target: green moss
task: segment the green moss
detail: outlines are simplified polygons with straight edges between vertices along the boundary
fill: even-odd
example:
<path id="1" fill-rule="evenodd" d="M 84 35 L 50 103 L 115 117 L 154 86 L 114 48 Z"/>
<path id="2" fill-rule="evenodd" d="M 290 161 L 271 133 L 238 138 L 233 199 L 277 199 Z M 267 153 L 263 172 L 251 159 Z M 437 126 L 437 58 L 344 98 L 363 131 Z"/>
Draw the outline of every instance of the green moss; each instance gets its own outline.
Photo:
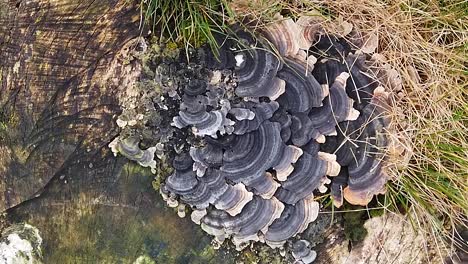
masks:
<path id="1" fill-rule="evenodd" d="M 212 259 L 216 254 L 216 252 L 214 248 L 210 245 L 210 246 L 205 247 L 205 249 L 198 255 L 204 258 L 205 259 Z"/>
<path id="2" fill-rule="evenodd" d="M 267 246 L 266 245 L 262 245 L 258 250 L 258 259 L 259 259 L 258 263 L 278 264 L 288 263 L 289 262 L 276 251 L 278 250 L 273 250 Z"/>
<path id="3" fill-rule="evenodd" d="M 136 163 L 132 162 L 129 162 L 125 164 L 122 169 L 126 174 L 131 175 L 150 175 L 151 173 L 151 172 L 150 168 L 144 167 L 141 166 Z"/>
<path id="4" fill-rule="evenodd" d="M 198 256 L 196 260 L 191 263 L 193 264 L 216 264 L 218 260 L 217 255 L 219 254 L 219 250 L 214 249 L 213 246 L 209 245 L 207 245 L 203 250 L 197 253 L 196 251 L 192 251 L 192 255 L 193 254 Z"/>
<path id="5" fill-rule="evenodd" d="M 15 130 L 19 124 L 20 118 L 19 120 L 19 116 L 14 112 L 10 112 L 12 113 L 6 111 L 4 112 L 0 110 L 0 141 L 5 139 L 15 131 Z"/>
<path id="6" fill-rule="evenodd" d="M 156 171 L 156 175 L 153 181 L 152 182 L 152 186 L 155 190 L 159 191 L 160 186 L 165 180 L 173 171 L 173 168 L 170 163 L 168 163 L 166 159 L 163 156 L 162 158 L 157 160 Z"/>
<path id="7" fill-rule="evenodd" d="M 369 210 L 369 214 L 371 218 L 376 217 L 382 216 L 384 213 L 385 212 L 383 208 L 381 209 L 377 209 Z"/>
<path id="8" fill-rule="evenodd" d="M 162 53 L 164 57 L 173 58 L 177 58 L 180 52 L 180 48 L 178 44 L 177 43 L 172 41 L 167 41 L 169 42 L 165 43 Z"/>
<path id="9" fill-rule="evenodd" d="M 351 211 L 343 213 L 343 221 L 345 237 L 351 241 L 355 242 L 359 242 L 363 240 L 367 234 L 367 230 L 364 227 L 365 220 L 368 218 L 367 211 Z M 359 207 L 354 208 L 354 206 L 346 206 L 345 209 L 352 210 Z"/>
<path id="10" fill-rule="evenodd" d="M 252 249 L 248 248 L 243 250 L 240 255 L 236 259 L 236 263 L 260 263 L 277 264 L 288 263 L 287 259 L 286 259 L 279 254 L 278 250 L 271 249 L 271 248 L 264 244 L 256 244 Z"/>

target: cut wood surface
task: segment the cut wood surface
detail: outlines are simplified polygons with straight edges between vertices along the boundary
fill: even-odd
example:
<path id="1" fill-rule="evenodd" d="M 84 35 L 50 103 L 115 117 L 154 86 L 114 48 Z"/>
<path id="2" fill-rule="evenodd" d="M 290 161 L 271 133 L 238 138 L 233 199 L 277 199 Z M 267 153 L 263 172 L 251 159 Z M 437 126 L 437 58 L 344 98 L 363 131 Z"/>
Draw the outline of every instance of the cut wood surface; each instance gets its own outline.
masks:
<path id="1" fill-rule="evenodd" d="M 61 1 L 14 1 L 4 2 L 1 7 L 2 13 L 0 24 L 0 58 L 1 66 L 0 81 L 0 120 L 2 124 L 0 147 L 0 193 L 0 210 L 4 210 L 15 206 L 42 193 L 45 187 L 52 179 L 60 177 L 66 167 L 78 161 L 89 150 L 95 150 L 106 144 L 115 133 L 112 116 L 120 110 L 115 96 L 118 86 L 103 79 L 114 56 L 128 41 L 139 35 L 138 23 L 139 17 L 138 10 L 130 8 L 124 1 Z"/>
<path id="2" fill-rule="evenodd" d="M 129 1 L 60 0 L 8 1 L 0 0 L 0 212 L 7 210 L 9 223 L 24 221 L 38 227 L 44 240 L 44 263 L 131 263 L 137 259 L 148 257 L 161 263 L 185 262 L 186 258 L 204 263 L 204 259 L 218 259 L 212 250 L 205 250 L 211 239 L 193 227 L 189 220 L 180 218 L 161 203 L 157 192 L 152 189 L 152 174 L 113 156 L 106 146 L 117 133 L 115 118 L 120 111 L 117 95 L 135 80 L 138 73 L 138 64 L 124 56 L 133 48 L 139 34 L 139 10 Z M 224 257 L 221 251 L 217 256 Z"/>

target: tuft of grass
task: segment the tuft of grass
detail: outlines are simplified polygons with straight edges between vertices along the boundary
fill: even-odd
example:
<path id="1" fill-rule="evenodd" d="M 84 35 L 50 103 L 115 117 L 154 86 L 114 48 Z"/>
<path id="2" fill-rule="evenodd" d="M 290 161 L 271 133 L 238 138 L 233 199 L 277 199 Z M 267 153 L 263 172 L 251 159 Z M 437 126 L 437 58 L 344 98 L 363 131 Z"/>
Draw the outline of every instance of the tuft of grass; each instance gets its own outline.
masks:
<path id="1" fill-rule="evenodd" d="M 233 14 L 231 9 L 226 0 L 141 0 L 141 18 L 151 26 L 153 32 L 157 32 L 161 38 L 184 45 L 186 47 L 198 47 L 207 42 L 215 53 L 219 47 L 215 37 L 216 33 L 222 33 L 227 29 L 227 25 L 233 22 Z"/>

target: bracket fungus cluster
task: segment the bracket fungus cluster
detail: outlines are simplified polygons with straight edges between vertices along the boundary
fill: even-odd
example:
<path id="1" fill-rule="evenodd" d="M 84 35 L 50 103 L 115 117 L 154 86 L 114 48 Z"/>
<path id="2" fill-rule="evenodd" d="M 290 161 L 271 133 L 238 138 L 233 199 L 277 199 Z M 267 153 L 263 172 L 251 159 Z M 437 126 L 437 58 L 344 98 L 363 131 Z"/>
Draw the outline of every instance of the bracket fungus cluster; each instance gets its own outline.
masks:
<path id="1" fill-rule="evenodd" d="M 336 206 L 341 206 L 345 200 L 353 204 L 365 205 L 377 194 L 382 193 L 388 177 L 385 171 L 385 148 L 390 140 L 386 133 L 390 119 L 386 116 L 390 95 L 383 82 L 372 76 L 371 55 L 341 37 L 325 34 L 310 17 L 302 17 L 297 20 L 283 19 L 268 26 L 255 36 L 242 30 L 236 31 L 236 37 L 222 40 L 217 58 L 207 49 L 199 50 L 197 56 L 207 73 L 207 78 L 191 78 L 162 95 L 178 102 L 170 118 L 172 129 L 187 131 L 200 140 L 195 143 L 186 141 L 188 147 L 176 149 L 172 164 L 174 171 L 161 185 L 160 192 L 170 207 L 177 207 L 185 216 L 185 205 L 191 206 L 191 219 L 220 243 L 230 237 L 238 249 L 254 241 L 264 242 L 273 248 L 281 247 L 290 239 L 301 233 L 317 218 L 320 207 L 313 194 L 330 191 Z M 114 150 L 144 166 L 153 167 L 154 147 L 142 151 L 135 141 L 119 139 L 111 144 Z M 316 255 L 302 239 L 294 247 L 296 260 L 311 263 Z"/>

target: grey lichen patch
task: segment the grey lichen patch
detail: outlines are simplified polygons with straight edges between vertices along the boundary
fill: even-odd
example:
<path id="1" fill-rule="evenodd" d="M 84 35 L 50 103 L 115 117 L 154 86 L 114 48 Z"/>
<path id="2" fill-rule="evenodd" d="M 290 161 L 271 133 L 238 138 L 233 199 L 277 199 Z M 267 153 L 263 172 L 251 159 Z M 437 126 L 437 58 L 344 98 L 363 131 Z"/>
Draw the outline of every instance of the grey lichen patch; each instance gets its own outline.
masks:
<path id="1" fill-rule="evenodd" d="M 155 190 L 159 191 L 160 186 L 173 171 L 171 163 L 175 154 L 187 149 L 192 145 L 200 145 L 199 140 L 187 129 L 176 130 L 171 124 L 173 116 L 177 114 L 180 101 L 177 91 L 178 87 L 187 82 L 190 76 L 196 75 L 200 78 L 209 78 L 208 73 L 200 70 L 200 66 L 195 63 L 190 63 L 180 56 L 181 51 L 175 43 L 167 42 L 154 38 L 149 41 L 141 41 L 137 44 L 140 51 L 132 55 L 139 60 L 141 75 L 138 81 L 129 85 L 120 98 L 122 113 L 118 116 L 116 121 L 120 129 L 119 136 L 110 144 L 115 154 L 119 153 L 139 163 L 143 162 L 145 166 L 150 166 L 155 176 L 152 185 Z M 130 139 L 137 144 L 132 147 L 136 152 L 127 150 L 122 152 L 123 145 L 117 142 L 126 142 Z M 150 165 L 145 159 L 145 154 L 154 154 L 155 162 Z"/>
<path id="2" fill-rule="evenodd" d="M 25 223 L 12 225 L 4 230 L 3 231 L 0 238 L 0 263 L 11 264 L 22 263 L 37 264 L 42 263 L 42 239 L 37 228 Z"/>
<path id="3" fill-rule="evenodd" d="M 340 229 L 339 223 L 340 223 L 342 218 L 342 214 L 334 214 L 333 216 L 331 212 L 324 212 L 318 216 L 317 220 L 310 224 L 307 230 L 301 235 L 298 238 L 307 240 L 311 245 L 313 247 L 317 246 L 323 243 L 327 239 L 327 235 L 328 231 L 333 230 Z"/>
<path id="4" fill-rule="evenodd" d="M 141 255 L 143 256 L 139 256 L 133 263 L 134 264 L 156 264 L 156 262 L 150 257 L 146 255 Z"/>
<path id="5" fill-rule="evenodd" d="M 150 68 L 158 64 L 163 57 L 167 55 L 165 47 L 157 42 L 148 43 L 142 40 L 138 44 L 140 52 L 134 56 L 139 60 L 142 77 L 136 82 L 130 84 L 120 97 L 120 103 L 122 108 L 122 112 L 117 118 L 117 124 L 121 130 L 119 137 L 115 139 L 112 145 L 114 153 L 121 153 L 130 158 L 140 163 L 142 162 L 153 169 L 153 173 L 156 173 L 155 169 L 156 165 L 159 169 L 165 165 L 150 164 L 144 159 L 142 155 L 146 155 L 157 156 L 161 159 L 163 155 L 163 146 L 172 132 L 170 128 L 165 130 L 164 124 L 168 124 L 169 120 L 161 115 L 162 111 L 158 111 L 162 108 L 160 101 L 162 92 L 160 78 L 162 78 L 162 74 L 155 74 L 155 70 Z M 126 151 L 119 147 L 119 142 L 126 142 L 131 139 L 134 150 L 140 149 L 136 152 Z M 125 144 L 120 146 L 129 145 Z"/>

